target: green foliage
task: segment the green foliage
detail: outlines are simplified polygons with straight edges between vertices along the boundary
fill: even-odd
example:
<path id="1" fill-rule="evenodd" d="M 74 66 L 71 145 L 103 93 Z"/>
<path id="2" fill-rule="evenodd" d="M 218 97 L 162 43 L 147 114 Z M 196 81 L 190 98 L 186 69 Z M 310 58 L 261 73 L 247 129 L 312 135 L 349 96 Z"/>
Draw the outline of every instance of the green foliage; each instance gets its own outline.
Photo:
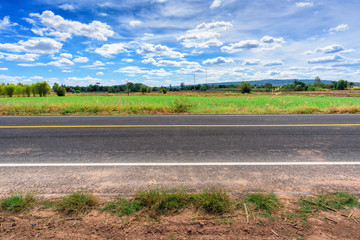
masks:
<path id="1" fill-rule="evenodd" d="M 73 215 L 83 214 L 87 212 L 98 204 L 98 200 L 93 194 L 82 191 L 77 191 L 65 196 L 61 199 L 61 200 L 58 205 L 58 210 L 67 214 L 75 214 Z"/>
<path id="2" fill-rule="evenodd" d="M 172 108 L 175 113 L 181 113 L 189 111 L 189 110 L 195 105 L 191 103 L 188 98 L 184 97 L 180 97 L 180 98 L 175 99 L 174 104 L 173 102 Z"/>
<path id="3" fill-rule="evenodd" d="M 143 93 L 141 94 L 145 94 L 147 91 L 147 87 L 144 85 L 142 85 L 140 89 L 140 91 Z"/>
<path id="4" fill-rule="evenodd" d="M 337 83 L 336 88 L 338 90 L 345 90 L 347 87 L 347 83 L 348 85 L 347 81 L 343 80 L 339 80 Z"/>
<path id="5" fill-rule="evenodd" d="M 36 92 L 38 93 L 40 97 L 44 97 L 45 96 L 51 92 L 51 89 L 49 85 L 46 81 L 42 81 L 44 82 L 37 82 L 35 85 Z"/>
<path id="6" fill-rule="evenodd" d="M 10 85 L 6 85 L 5 88 L 6 95 L 9 97 L 12 97 L 15 92 L 15 90 L 16 86 L 13 84 L 8 84 Z"/>
<path id="7" fill-rule="evenodd" d="M 184 208 L 190 205 L 190 197 L 185 191 L 174 189 L 176 190 L 169 191 L 161 189 L 153 189 L 145 191 L 140 191 L 136 193 L 135 198 L 140 204 L 142 207 L 146 207 L 154 216 L 156 215 L 170 213 L 175 213 L 180 211 Z"/>
<path id="8" fill-rule="evenodd" d="M 241 93 L 250 93 L 252 89 L 251 85 L 249 84 L 251 83 L 243 82 L 239 85 L 239 89 Z"/>
<path id="9" fill-rule="evenodd" d="M 160 89 L 160 93 L 166 94 L 168 90 L 166 89 L 168 88 L 163 87 Z"/>
<path id="10" fill-rule="evenodd" d="M 220 190 L 212 192 L 206 190 L 202 193 L 195 194 L 193 195 L 194 201 L 195 199 L 194 204 L 204 210 L 205 212 L 213 214 L 223 214 L 232 211 L 234 206 L 228 193 L 225 192 Z"/>
<path id="11" fill-rule="evenodd" d="M 244 199 L 244 202 L 250 204 L 253 209 L 260 212 L 265 212 L 266 214 L 270 214 L 274 212 L 280 208 L 281 204 L 280 200 L 279 200 L 275 194 L 261 193 L 253 193 L 251 194 L 247 194 Z"/>
<path id="12" fill-rule="evenodd" d="M 16 213 L 22 212 L 26 210 L 30 209 L 34 206 L 35 202 L 35 199 L 33 195 L 29 194 L 24 195 L 20 194 L 15 194 L 1 199 L 0 200 L 0 208 L 3 210 Z"/>
<path id="13" fill-rule="evenodd" d="M 54 92 L 59 96 L 65 96 L 66 94 L 66 88 L 58 85 L 56 82 L 53 87 Z"/>
<path id="14" fill-rule="evenodd" d="M 120 216 L 129 215 L 135 213 L 140 210 L 141 206 L 140 202 L 135 200 L 131 200 L 122 198 L 117 198 L 117 199 L 107 204 L 103 209 L 103 210 L 115 213 Z"/>

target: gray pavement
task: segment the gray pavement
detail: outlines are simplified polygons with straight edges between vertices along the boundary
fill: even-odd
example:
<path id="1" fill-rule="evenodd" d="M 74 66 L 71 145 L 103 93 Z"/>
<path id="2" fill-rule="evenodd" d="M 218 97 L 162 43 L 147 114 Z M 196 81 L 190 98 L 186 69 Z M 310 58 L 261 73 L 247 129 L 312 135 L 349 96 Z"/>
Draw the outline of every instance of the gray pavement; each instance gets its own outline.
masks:
<path id="1" fill-rule="evenodd" d="M 269 126 L 239 127 L 157 127 L 135 128 L 30 128 L 0 129 L 0 164 L 9 163 L 174 163 L 268 162 L 287 162 L 289 166 L 206 166 L 158 166 L 84 167 L 0 167 L 0 195 L 15 191 L 25 191 L 30 189 L 45 194 L 59 194 L 81 188 L 89 189 L 101 195 L 123 194 L 130 195 L 139 189 L 157 186 L 169 188 L 184 186 L 192 190 L 198 190 L 207 187 L 220 187 L 237 194 L 246 191 L 264 190 L 285 193 L 302 193 L 341 190 L 360 193 L 360 165 L 334 166 L 292 166 L 291 162 L 360 162 L 360 126 L 285 126 L 297 124 L 360 124 L 360 115 L 234 115 L 198 116 L 111 116 L 41 117 L 0 117 L 0 126 L 40 126 L 89 125 L 285 125 L 273 127 Z"/>

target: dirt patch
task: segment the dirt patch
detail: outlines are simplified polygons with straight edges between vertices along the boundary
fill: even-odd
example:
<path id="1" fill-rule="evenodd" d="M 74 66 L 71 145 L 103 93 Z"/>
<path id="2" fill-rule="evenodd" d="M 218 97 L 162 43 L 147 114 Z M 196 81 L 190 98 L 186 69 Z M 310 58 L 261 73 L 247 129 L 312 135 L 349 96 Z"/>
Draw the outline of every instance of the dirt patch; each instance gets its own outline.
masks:
<path id="1" fill-rule="evenodd" d="M 245 214 L 239 211 L 229 216 L 221 216 L 205 215 L 195 209 L 187 209 L 178 215 L 161 217 L 156 220 L 145 216 L 139 217 L 132 216 L 119 218 L 106 212 L 95 210 L 83 216 L 77 217 L 72 217 L 60 214 L 53 210 L 34 209 L 27 213 L 18 215 L 8 215 L 0 212 L 0 239 L 128 239 L 319 239 L 323 240 L 330 239 L 359 239 L 360 233 L 360 209 L 344 210 L 333 212 L 321 212 L 314 215 L 305 223 L 300 220 L 294 220 L 287 216 L 287 212 L 293 205 L 294 197 L 285 197 L 281 200 L 286 203 L 285 209 L 269 217 L 250 214 L 249 222 L 248 224 Z"/>

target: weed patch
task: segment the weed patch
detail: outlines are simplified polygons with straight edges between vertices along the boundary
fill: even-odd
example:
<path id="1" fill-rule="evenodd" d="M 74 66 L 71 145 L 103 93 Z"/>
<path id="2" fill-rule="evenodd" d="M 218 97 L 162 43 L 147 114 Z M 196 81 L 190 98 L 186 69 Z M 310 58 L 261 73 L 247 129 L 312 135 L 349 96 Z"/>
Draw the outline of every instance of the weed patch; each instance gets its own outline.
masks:
<path id="1" fill-rule="evenodd" d="M 73 214 L 76 215 L 83 214 L 94 208 L 98 203 L 98 200 L 93 194 L 82 191 L 77 191 L 68 195 L 64 196 L 58 204 L 58 209 L 59 211 L 69 215 Z"/>
<path id="2" fill-rule="evenodd" d="M 1 199 L 0 200 L 0 205 L 1 209 L 9 212 L 18 213 L 31 209 L 34 205 L 36 201 L 33 195 L 31 194 L 21 195 L 23 194 L 15 194 Z"/>
<path id="3" fill-rule="evenodd" d="M 129 215 L 135 213 L 139 211 L 141 207 L 141 205 L 139 201 L 126 199 L 122 198 L 119 198 L 107 204 L 103 209 L 103 210 L 115 213 L 119 216 Z"/>
<path id="4" fill-rule="evenodd" d="M 280 201 L 275 194 L 261 193 L 253 193 L 251 194 L 247 194 L 244 199 L 244 203 L 250 205 L 252 210 L 258 211 L 260 213 L 270 214 L 270 215 L 280 208 L 282 205 Z"/>
<path id="5" fill-rule="evenodd" d="M 225 192 L 220 190 L 212 192 L 206 190 L 202 193 L 199 193 L 192 195 L 194 202 L 195 206 L 199 207 L 205 211 L 206 212 L 212 214 L 222 214 L 233 211 L 234 210 L 234 206 L 228 193 Z"/>

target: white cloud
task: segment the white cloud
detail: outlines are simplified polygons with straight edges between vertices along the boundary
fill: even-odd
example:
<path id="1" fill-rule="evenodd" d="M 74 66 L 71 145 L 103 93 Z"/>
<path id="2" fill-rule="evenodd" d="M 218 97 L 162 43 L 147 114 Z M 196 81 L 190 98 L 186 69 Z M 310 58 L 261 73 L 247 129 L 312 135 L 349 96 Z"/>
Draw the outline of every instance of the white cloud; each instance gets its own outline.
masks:
<path id="1" fill-rule="evenodd" d="M 228 46 L 223 46 L 221 49 L 222 52 L 233 53 L 245 50 L 259 49 L 262 50 L 269 50 L 273 49 L 277 47 L 281 47 L 282 45 L 281 44 L 285 43 L 284 39 L 282 38 L 276 38 L 268 36 L 264 36 L 260 41 L 256 40 L 244 40 L 237 43 L 233 43 Z"/>
<path id="2" fill-rule="evenodd" d="M 130 75 L 143 74 L 154 75 L 158 76 L 162 76 L 162 77 L 171 75 L 171 73 L 167 72 L 163 69 L 155 70 L 145 70 L 140 68 L 136 66 L 127 66 L 129 67 L 124 67 L 114 71 L 114 72 L 118 72 L 123 73 Z"/>
<path id="3" fill-rule="evenodd" d="M 45 38 L 35 37 L 25 41 L 21 40 L 17 43 L 12 44 L 10 43 L 0 44 L 0 48 L 1 50 L 5 50 L 11 52 L 26 52 L 35 53 L 52 54 L 59 51 L 62 48 L 63 44 L 54 40 L 55 39 Z"/>
<path id="4" fill-rule="evenodd" d="M 15 23 L 11 23 L 10 21 L 10 17 L 9 16 L 5 16 L 2 21 L 1 19 L 0 22 L 0 30 L 5 30 L 12 26 L 15 26 L 19 24 Z"/>
<path id="5" fill-rule="evenodd" d="M 152 64 L 156 66 L 174 67 L 200 67 L 200 64 L 196 62 L 185 61 L 181 61 L 163 60 L 159 60 L 158 62 L 152 58 L 148 58 L 143 60 L 142 63 L 147 64 Z"/>
<path id="6" fill-rule="evenodd" d="M 105 74 L 102 72 L 97 72 L 96 75 L 99 76 L 103 76 Z"/>
<path id="7" fill-rule="evenodd" d="M 171 49 L 166 46 L 158 44 L 158 45 L 149 44 L 145 43 L 141 48 L 136 51 L 138 54 L 143 55 L 147 57 L 162 56 L 166 56 L 172 58 L 181 58 L 185 56 L 185 54 L 175 51 Z"/>
<path id="8" fill-rule="evenodd" d="M 74 59 L 73 58 L 73 62 L 80 63 L 85 63 L 89 61 L 90 60 L 86 57 L 78 57 Z"/>
<path id="9" fill-rule="evenodd" d="M 259 47 L 260 46 L 260 42 L 256 40 L 245 40 L 237 43 L 230 44 L 230 46 L 223 46 L 221 49 L 222 52 L 234 53 L 243 50 L 247 50 Z"/>
<path id="10" fill-rule="evenodd" d="M 71 38 L 71 34 L 67 32 L 65 32 L 51 31 L 45 35 L 50 36 L 52 36 L 56 38 L 57 40 L 61 41 L 65 41 L 69 38 Z"/>
<path id="11" fill-rule="evenodd" d="M 342 59 L 344 58 L 339 55 L 334 55 L 332 56 L 321 57 L 317 58 L 309 59 L 306 61 L 310 64 L 327 63 L 338 62 L 342 60 L 344 60 Z"/>
<path id="12" fill-rule="evenodd" d="M 349 26 L 346 24 L 341 24 L 337 26 L 329 29 L 329 32 L 337 32 L 349 30 Z"/>
<path id="13" fill-rule="evenodd" d="M 279 71 L 269 71 L 268 70 L 267 75 L 272 76 L 274 76 L 281 75 L 281 72 Z"/>
<path id="14" fill-rule="evenodd" d="M 32 62 L 36 60 L 39 56 L 40 55 L 34 54 L 27 54 L 29 53 L 22 55 L 14 54 L 2 53 L 0 53 L 4 55 L 5 60 L 10 61 L 27 62 Z"/>
<path id="15" fill-rule="evenodd" d="M 75 8 L 72 4 L 61 4 L 63 5 L 59 5 L 58 7 L 64 10 L 68 10 L 72 11 L 76 9 Z"/>
<path id="16" fill-rule="evenodd" d="M 72 54 L 68 53 L 63 53 L 59 55 L 61 56 L 61 57 L 70 59 L 73 58 Z"/>
<path id="17" fill-rule="evenodd" d="M 112 44 L 104 44 L 102 47 L 95 49 L 95 53 L 97 53 L 105 57 L 110 57 L 113 55 L 115 55 L 123 52 L 127 52 L 129 51 L 125 48 L 125 44 L 123 43 L 116 43 Z"/>
<path id="18" fill-rule="evenodd" d="M 134 61 L 133 59 L 125 58 L 123 58 L 122 61 L 130 63 Z"/>
<path id="19" fill-rule="evenodd" d="M 110 26 L 105 23 L 98 21 L 93 21 L 88 24 L 84 24 L 80 22 L 76 21 L 66 20 L 62 17 L 58 15 L 56 15 L 51 11 L 44 11 L 41 15 L 37 13 L 30 14 L 31 17 L 35 17 L 39 18 L 41 22 L 44 26 L 54 30 L 58 32 L 66 32 L 75 35 L 81 36 L 85 36 L 93 39 L 106 41 L 107 37 L 111 37 L 114 35 L 114 31 L 112 31 Z"/>
<path id="20" fill-rule="evenodd" d="M 88 77 L 82 77 L 84 78 L 78 77 L 68 77 L 67 80 L 74 82 L 74 81 L 77 82 L 85 82 L 90 84 L 94 84 L 102 80 L 102 79 L 90 77 L 91 76 L 86 76 Z"/>
<path id="21" fill-rule="evenodd" d="M 360 59 L 348 59 L 345 61 L 340 63 L 336 63 L 331 66 L 335 67 L 345 67 L 360 66 Z"/>
<path id="22" fill-rule="evenodd" d="M 181 68 L 181 69 L 176 71 L 176 74 L 187 75 L 191 75 L 205 73 L 205 70 L 201 68 Z"/>
<path id="23" fill-rule="evenodd" d="M 0 68 L 0 71 L 7 71 L 9 69 L 7 68 Z"/>
<path id="24" fill-rule="evenodd" d="M 57 61 L 53 61 L 48 63 L 47 65 L 55 66 L 59 67 L 70 66 L 75 64 L 70 60 L 66 58 L 63 58 Z"/>
<path id="25" fill-rule="evenodd" d="M 65 73 L 70 73 L 74 71 L 70 70 L 67 70 L 65 69 L 61 71 Z"/>
<path id="26" fill-rule="evenodd" d="M 141 25 L 142 23 L 142 21 L 137 20 L 133 20 L 129 22 L 129 24 L 131 27 L 135 27 Z"/>
<path id="27" fill-rule="evenodd" d="M 231 59 L 227 59 L 222 57 L 218 57 L 213 59 L 208 59 L 202 62 L 202 64 L 207 65 L 216 65 L 226 63 L 231 63 L 235 62 Z"/>
<path id="28" fill-rule="evenodd" d="M 338 44 L 334 44 L 332 45 L 326 46 L 322 48 L 319 48 L 315 49 L 315 52 L 320 52 L 325 53 L 327 54 L 340 52 L 344 50 L 344 47 Z"/>
<path id="29" fill-rule="evenodd" d="M 298 7 L 312 7 L 314 5 L 313 2 L 297 2 L 296 5 Z"/>
<path id="30" fill-rule="evenodd" d="M 214 0 L 211 5 L 210 8 L 213 9 L 211 8 L 216 8 L 220 6 L 222 2 L 222 0 Z"/>
<path id="31" fill-rule="evenodd" d="M 276 60 L 269 62 L 263 65 L 266 66 L 278 66 L 283 65 L 283 62 L 280 60 Z"/>
<path id="32" fill-rule="evenodd" d="M 208 48 L 211 46 L 220 46 L 224 44 L 216 38 L 220 36 L 219 32 L 224 31 L 229 29 L 233 26 L 230 22 L 218 21 L 219 22 L 204 23 L 197 25 L 195 29 L 190 30 L 185 33 L 187 34 L 181 35 L 177 40 L 182 42 L 180 43 L 187 48 Z"/>
<path id="33" fill-rule="evenodd" d="M 104 69 L 105 63 L 102 62 L 98 60 L 94 62 L 92 63 L 94 64 L 81 66 L 81 68 L 85 68 L 98 69 Z"/>
<path id="34" fill-rule="evenodd" d="M 258 65 L 262 62 L 258 59 L 247 59 L 249 60 L 245 60 L 243 63 L 243 65 L 250 66 Z"/>

